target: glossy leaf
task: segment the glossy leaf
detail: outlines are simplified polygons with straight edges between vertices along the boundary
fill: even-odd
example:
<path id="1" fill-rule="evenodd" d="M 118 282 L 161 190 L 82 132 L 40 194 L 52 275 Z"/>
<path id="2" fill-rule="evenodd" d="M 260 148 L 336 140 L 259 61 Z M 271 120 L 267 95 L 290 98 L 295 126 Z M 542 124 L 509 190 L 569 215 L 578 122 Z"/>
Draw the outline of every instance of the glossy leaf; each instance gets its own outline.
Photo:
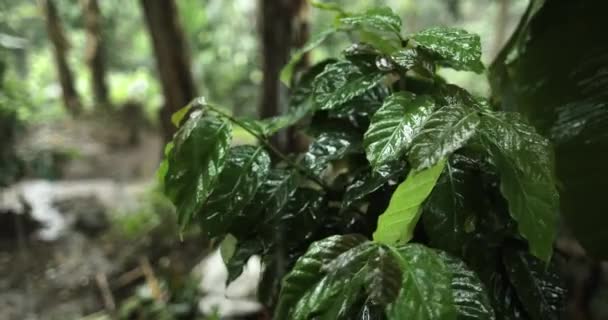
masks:
<path id="1" fill-rule="evenodd" d="M 422 220 L 432 246 L 449 252 L 453 254 L 460 255 L 466 250 L 468 241 L 474 236 L 477 231 L 476 212 L 484 197 L 483 190 L 479 191 L 481 180 L 476 177 L 474 172 L 478 169 L 478 164 L 471 159 L 460 155 L 454 155 L 446 164 L 445 168 L 434 189 L 429 197 Z M 486 211 L 481 214 L 488 214 Z"/>
<path id="2" fill-rule="evenodd" d="M 389 247 L 366 241 L 345 251 L 328 262 L 324 263 L 319 271 L 323 275 L 308 289 L 291 309 L 286 319 L 339 319 L 350 313 L 350 308 L 359 296 L 376 305 L 385 305 L 394 301 L 397 297 L 400 291 L 402 280 L 402 271 L 398 261 Z"/>
<path id="3" fill-rule="evenodd" d="M 432 249 L 416 244 L 410 244 L 394 250 L 403 272 L 402 288 L 398 297 L 395 302 L 387 306 L 387 319 L 392 320 L 399 320 L 405 317 L 409 319 L 447 320 L 456 319 L 457 315 L 452 288 L 452 278 L 449 270 L 441 256 Z"/>
<path id="4" fill-rule="evenodd" d="M 311 169 L 311 171 L 318 175 L 324 171 L 331 161 L 337 160 L 342 158 L 347 154 L 361 150 L 361 143 L 356 135 L 356 134 L 348 132 L 324 132 L 310 145 L 308 152 L 304 155 L 303 164 L 305 167 Z"/>
<path id="5" fill-rule="evenodd" d="M 471 137 L 475 135 L 480 120 L 475 110 L 467 108 L 461 104 L 454 104 L 443 107 L 436 111 L 430 116 L 412 142 L 412 146 L 408 155 L 408 157 L 414 169 L 419 170 L 432 166 L 439 161 L 445 158 L 465 145 Z"/>
<path id="6" fill-rule="evenodd" d="M 318 108 L 325 110 L 330 110 L 363 94 L 367 91 L 378 85 L 384 77 L 383 73 L 373 72 L 362 73 L 354 64 L 345 61 L 341 61 L 326 66 L 325 70 L 314 79 L 313 86 L 313 95 L 314 101 Z"/>
<path id="7" fill-rule="evenodd" d="M 388 162 L 399 159 L 410 145 L 415 136 L 419 131 L 430 116 L 434 107 L 434 102 L 429 96 L 416 96 L 410 93 L 404 92 L 393 94 L 393 95 L 386 99 L 383 105 L 373 116 L 369 128 L 365 134 L 363 142 L 366 151 L 367 157 L 372 167 L 377 168 Z"/>
<path id="8" fill-rule="evenodd" d="M 445 165 L 444 160 L 432 167 L 419 172 L 411 172 L 403 183 L 400 184 L 391 197 L 388 207 L 379 218 L 377 229 L 374 233 L 373 237 L 375 241 L 391 245 L 399 243 L 407 243 L 413 236 L 414 229 L 419 219 L 421 211 L 421 206 L 433 189 Z"/>
<path id="9" fill-rule="evenodd" d="M 565 286 L 560 278 L 555 261 L 551 261 L 548 265 L 544 262 L 532 256 L 528 253 L 524 251 L 518 251 L 510 248 L 505 250 L 504 259 L 505 266 L 511 282 L 521 301 L 531 318 L 536 320 L 547 319 L 561 319 L 561 317 L 565 303 L 566 291 Z"/>
<path id="10" fill-rule="evenodd" d="M 366 241 L 365 237 L 358 235 L 337 235 L 312 243 L 306 253 L 299 258 L 292 270 L 283 280 L 277 308 L 274 315 L 274 319 L 288 319 L 296 303 L 325 275 L 320 272 L 323 265 L 329 263 L 348 250 Z"/>
<path id="11" fill-rule="evenodd" d="M 327 208 L 327 204 L 325 196 L 321 191 L 315 189 L 304 187 L 299 187 L 294 193 L 279 214 L 273 217 L 266 217 L 268 224 L 273 227 L 270 234 L 264 234 L 265 238 L 274 237 L 269 239 L 276 241 L 287 247 L 295 248 L 314 240 L 318 230 L 322 228 L 327 217 L 326 212 Z"/>
<path id="12" fill-rule="evenodd" d="M 471 270 L 460 260 L 454 257 L 444 253 L 440 253 L 440 256 L 443 260 L 451 274 L 451 286 L 453 294 L 454 303 L 457 311 L 459 320 L 463 319 L 480 320 L 484 319 L 491 320 L 495 319 L 495 314 L 485 287 L 475 272 Z"/>
<path id="13" fill-rule="evenodd" d="M 385 86 L 379 85 L 364 93 L 363 95 L 356 97 L 349 101 L 341 105 L 340 105 L 329 111 L 330 116 L 338 118 L 355 119 L 364 118 L 369 125 L 369 119 L 382 105 L 385 99 L 390 95 L 390 90 Z"/>
<path id="14" fill-rule="evenodd" d="M 373 8 L 362 13 L 354 14 L 341 18 L 340 22 L 346 25 L 351 25 L 357 27 L 365 27 L 380 31 L 390 32 L 398 34 L 400 33 L 402 23 L 400 17 L 387 7 L 380 7 L 378 8 Z"/>
<path id="15" fill-rule="evenodd" d="M 421 50 L 417 48 L 403 48 L 393 53 L 391 56 L 392 59 L 398 66 L 406 71 L 412 70 L 423 77 L 432 78 L 435 76 L 435 62 L 430 55 Z"/>
<path id="16" fill-rule="evenodd" d="M 523 121 L 519 115 L 511 113 L 499 113 L 495 114 L 483 113 L 481 131 L 483 140 L 500 175 L 500 184 L 501 192 L 508 201 L 510 214 L 517 221 L 519 230 L 523 237 L 527 238 L 532 254 L 547 262 L 551 256 L 553 243 L 556 233 L 558 218 L 558 198 L 553 171 L 554 166 L 552 151 L 548 141 L 536 133 L 534 129 Z"/>
<path id="17" fill-rule="evenodd" d="M 235 219 L 239 214 L 251 201 L 254 197 L 258 188 L 262 184 L 270 169 L 270 157 L 262 147 L 246 146 L 238 146 L 230 149 L 229 155 L 226 161 L 226 165 L 218 180 L 217 186 L 209 197 L 203 211 L 201 222 L 202 227 L 209 237 L 213 237 L 221 235 L 230 229 Z"/>
<path id="18" fill-rule="evenodd" d="M 350 185 L 346 189 L 342 203 L 342 209 L 347 209 L 363 199 L 363 198 L 377 190 L 391 180 L 396 179 L 405 172 L 405 163 L 399 162 L 393 162 L 381 166 L 376 170 L 362 173 L 360 176 L 356 177 Z"/>
<path id="19" fill-rule="evenodd" d="M 233 226 L 233 232 L 237 235 L 248 235 L 257 230 L 251 228 L 262 220 L 268 221 L 279 214 L 283 210 L 297 188 L 297 176 L 294 171 L 279 169 L 272 169 L 258 189 L 255 196 L 246 208 L 242 210 L 237 217 L 239 223 Z"/>
<path id="20" fill-rule="evenodd" d="M 183 228 L 200 211 L 217 182 L 224 165 L 231 139 L 231 127 L 229 123 L 212 117 L 205 117 L 200 111 L 192 114 L 176 134 L 173 141 L 173 147 L 168 156 L 168 168 L 165 177 L 165 192 L 168 197 L 176 206 L 179 223 Z"/>
<path id="21" fill-rule="evenodd" d="M 483 71 L 484 67 L 481 61 L 481 45 L 479 36 L 457 28 L 438 27 L 434 27 L 417 33 L 412 36 L 419 46 L 440 58 L 440 63 L 458 70 L 469 71 L 473 71 L 479 73 Z"/>

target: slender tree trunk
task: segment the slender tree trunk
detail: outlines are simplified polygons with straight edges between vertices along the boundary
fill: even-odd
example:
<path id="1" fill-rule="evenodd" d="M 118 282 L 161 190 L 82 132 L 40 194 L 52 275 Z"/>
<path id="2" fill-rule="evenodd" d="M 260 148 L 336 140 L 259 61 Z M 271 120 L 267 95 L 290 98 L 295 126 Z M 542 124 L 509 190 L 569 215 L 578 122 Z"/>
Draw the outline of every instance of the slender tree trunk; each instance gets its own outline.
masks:
<path id="1" fill-rule="evenodd" d="M 295 43 L 299 42 L 298 36 L 306 41 L 308 30 L 304 30 L 299 36 L 294 34 L 298 25 L 294 23 L 300 11 L 306 4 L 304 0 L 260 0 L 260 19 L 263 67 L 263 78 L 262 93 L 259 108 L 259 114 L 261 118 L 276 116 L 285 113 L 287 90 L 280 82 L 280 73 L 282 68 L 288 61 L 290 54 L 290 50 Z M 289 141 L 287 132 L 280 132 L 272 138 L 273 144 L 281 150 L 287 150 Z"/>
<path id="2" fill-rule="evenodd" d="M 91 71 L 91 83 L 96 104 L 100 106 L 109 106 L 108 89 L 105 79 L 106 72 L 104 54 L 103 38 L 101 25 L 102 18 L 97 0 L 81 0 L 84 16 L 85 27 L 87 32 L 87 38 L 86 59 Z"/>
<path id="3" fill-rule="evenodd" d="M 448 11 L 449 11 L 455 21 L 460 21 L 462 17 L 461 9 L 460 4 L 460 0 L 447 0 Z"/>
<path id="4" fill-rule="evenodd" d="M 79 96 L 75 88 L 72 73 L 67 62 L 67 53 L 69 49 L 69 44 L 66 38 L 55 6 L 52 0 L 41 0 L 45 16 L 48 36 L 53 45 L 54 51 L 55 63 L 57 67 L 57 71 L 63 93 L 63 100 L 66 108 L 70 114 L 75 115 L 81 111 L 82 107 Z"/>
<path id="5" fill-rule="evenodd" d="M 172 114 L 188 104 L 196 95 L 195 86 L 191 72 L 190 61 L 187 44 L 181 27 L 178 18 L 176 5 L 174 0 L 140 0 L 152 41 L 165 100 L 165 104 L 161 111 L 161 122 L 167 140 L 171 139 L 175 129 L 170 120 Z"/>
<path id="6" fill-rule="evenodd" d="M 501 49 L 505 42 L 507 35 L 507 28 L 508 20 L 509 16 L 510 0 L 498 0 L 499 4 L 496 22 L 496 29 L 492 55 L 493 59 L 498 53 Z"/>

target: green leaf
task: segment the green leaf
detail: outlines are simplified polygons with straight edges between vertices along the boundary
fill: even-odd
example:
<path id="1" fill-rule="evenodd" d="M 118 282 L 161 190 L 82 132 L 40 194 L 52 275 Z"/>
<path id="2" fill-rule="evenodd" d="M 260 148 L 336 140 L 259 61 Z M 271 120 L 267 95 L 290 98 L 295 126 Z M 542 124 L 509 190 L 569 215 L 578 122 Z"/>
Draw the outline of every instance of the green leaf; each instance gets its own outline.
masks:
<path id="1" fill-rule="evenodd" d="M 506 275 L 501 272 L 494 272 L 491 278 L 488 286 L 492 289 L 490 293 L 495 312 L 498 319 L 515 320 L 527 320 L 531 319 L 524 308 L 512 285 Z"/>
<path id="2" fill-rule="evenodd" d="M 312 36 L 308 43 L 307 43 L 293 54 L 292 57 L 288 63 L 282 70 L 280 76 L 281 81 L 288 86 L 292 83 L 291 82 L 294 70 L 296 66 L 301 60 L 304 55 L 308 52 L 314 49 L 324 42 L 330 36 L 339 30 L 335 28 L 330 28 Z"/>
<path id="3" fill-rule="evenodd" d="M 420 129 L 430 116 L 434 107 L 434 102 L 429 96 L 414 96 L 413 94 L 405 92 L 399 92 L 387 98 L 381 108 L 372 117 L 370 126 L 364 136 L 363 143 L 366 151 L 367 157 L 372 167 L 377 168 L 386 163 L 400 158 L 409 147 L 413 139 Z"/>
<path id="4" fill-rule="evenodd" d="M 231 127 L 229 123 L 212 117 L 204 117 L 200 111 L 192 114 L 176 134 L 173 141 L 174 146 L 168 157 L 168 168 L 165 178 L 165 193 L 176 207 L 180 225 L 184 227 L 188 224 L 192 217 L 200 211 L 213 189 L 224 166 L 231 139 Z"/>
<path id="5" fill-rule="evenodd" d="M 237 242 L 238 242 L 237 238 L 233 235 L 231 234 L 227 234 L 222 241 L 219 248 L 220 250 L 220 254 L 224 263 L 227 263 L 233 256 L 236 250 Z"/>
<path id="6" fill-rule="evenodd" d="M 258 189 L 254 198 L 237 216 L 235 220 L 240 222 L 232 225 L 230 232 L 240 237 L 247 237 L 259 231 L 256 227 L 258 227 L 260 223 L 265 224 L 271 219 L 279 214 L 283 210 L 297 188 L 298 182 L 296 172 L 282 169 L 272 169 Z"/>
<path id="7" fill-rule="evenodd" d="M 443 107 L 436 111 L 430 116 L 412 142 L 412 146 L 408 155 L 410 162 L 415 170 L 419 170 L 430 167 L 465 145 L 471 137 L 475 135 L 480 120 L 475 110 L 470 109 L 460 104 L 454 104 Z"/>
<path id="8" fill-rule="evenodd" d="M 169 167 L 169 156 L 174 147 L 174 143 L 171 141 L 165 145 L 163 154 L 164 156 L 162 161 L 157 170 L 156 175 L 158 182 L 160 185 L 164 185 L 165 178 L 167 174 Z"/>
<path id="9" fill-rule="evenodd" d="M 322 10 L 331 11 L 344 14 L 345 12 L 341 5 L 333 2 L 318 1 L 314 0 L 310 0 L 310 5 L 315 8 Z"/>
<path id="10" fill-rule="evenodd" d="M 478 207 L 486 196 L 481 189 L 481 180 L 475 174 L 479 169 L 477 164 L 470 158 L 456 154 L 446 163 L 446 167 L 432 192 L 426 205 L 422 220 L 432 246 L 459 256 L 466 250 L 468 241 L 478 233 L 476 222 Z M 482 210 L 481 214 L 487 215 L 488 211 Z"/>
<path id="11" fill-rule="evenodd" d="M 548 141 L 541 136 L 518 115 L 513 113 L 483 113 L 481 119 L 481 128 L 482 139 L 500 175 L 500 188 L 503 196 L 507 199 L 511 216 L 517 221 L 519 230 L 522 236 L 528 240 L 531 253 L 545 261 L 549 261 L 552 253 L 552 247 L 556 234 L 558 219 L 558 194 L 556 188 L 553 170 L 554 166 L 552 150 Z"/>
<path id="12" fill-rule="evenodd" d="M 439 254 L 432 249 L 415 243 L 394 249 L 395 255 L 398 259 L 403 273 L 402 288 L 398 297 L 395 302 L 387 306 L 386 312 L 388 320 L 400 320 L 405 316 L 409 319 L 448 320 L 457 319 L 457 312 L 454 302 L 454 293 L 452 287 L 452 279 L 450 271 Z"/>
<path id="13" fill-rule="evenodd" d="M 381 166 L 376 170 L 362 173 L 361 175 L 355 177 L 354 181 L 346 188 L 342 203 L 342 209 L 345 210 L 351 207 L 368 195 L 372 193 L 393 179 L 396 179 L 404 173 L 406 167 L 404 162 L 393 162 Z"/>
<path id="14" fill-rule="evenodd" d="M 308 168 L 313 172 L 318 175 L 322 173 L 332 161 L 340 159 L 346 155 L 361 150 L 361 143 L 356 134 L 348 132 L 337 132 L 325 132 L 318 136 L 316 140 L 310 145 L 308 152 L 304 155 L 303 162 L 304 167 Z"/>
<path id="15" fill-rule="evenodd" d="M 413 232 L 420 216 L 422 204 L 431 192 L 435 185 L 445 165 L 445 161 L 442 161 L 434 166 L 425 170 L 418 172 L 411 172 L 403 183 L 400 184 L 393 194 L 387 208 L 378 219 L 378 225 L 373 237 L 375 241 L 391 245 L 399 243 L 407 243 L 413 236 Z"/>
<path id="16" fill-rule="evenodd" d="M 402 278 L 402 273 L 400 264 L 389 247 L 372 242 L 364 241 L 336 256 L 332 260 L 322 263 L 320 269 L 316 270 L 321 276 L 306 291 L 285 316 L 284 319 L 339 319 L 351 313 L 349 309 L 364 294 L 365 300 L 373 304 L 383 306 L 394 301 L 400 293 Z M 300 273 L 296 268 L 286 278 Z"/>
<path id="17" fill-rule="evenodd" d="M 238 146 L 231 149 L 224 169 L 220 175 L 218 181 L 217 186 L 209 198 L 203 210 L 201 225 L 209 237 L 213 237 L 222 235 L 230 229 L 235 219 L 239 214 L 251 201 L 254 197 L 258 188 L 263 182 L 267 175 L 270 169 L 270 158 L 262 147 L 246 146 Z"/>
<path id="18" fill-rule="evenodd" d="M 423 77 L 431 79 L 435 77 L 436 65 L 434 59 L 429 54 L 418 48 L 403 48 L 393 53 L 391 56 L 392 61 L 406 72 L 411 70 Z"/>
<path id="19" fill-rule="evenodd" d="M 307 292 L 311 288 L 325 276 L 321 271 L 322 266 L 332 261 L 343 253 L 356 246 L 367 241 L 364 236 L 356 235 L 337 235 L 312 243 L 306 253 L 299 258 L 292 270 L 283 280 L 279 297 L 279 301 L 274 315 L 274 319 L 290 319 L 289 316 L 297 303 Z"/>
<path id="20" fill-rule="evenodd" d="M 547 266 L 547 264 L 524 251 L 520 251 L 510 248 L 505 251 L 503 259 L 510 280 L 522 303 L 532 319 L 536 320 L 551 319 L 560 319 L 565 305 L 566 290 L 561 278 L 558 267 L 553 259 Z"/>
<path id="21" fill-rule="evenodd" d="M 384 74 L 377 72 L 362 73 L 352 62 L 341 61 L 326 66 L 325 70 L 314 79 L 313 86 L 313 98 L 317 107 L 323 110 L 330 110 L 363 94 L 367 91 L 378 85 L 384 77 Z"/>
<path id="22" fill-rule="evenodd" d="M 398 36 L 401 31 L 402 22 L 399 16 L 392 11 L 389 7 L 376 7 L 368 10 L 362 13 L 354 14 L 341 18 L 340 22 L 346 25 L 349 25 L 357 27 L 369 28 L 375 30 L 396 33 Z"/>
<path id="23" fill-rule="evenodd" d="M 188 104 L 188 105 L 180 109 L 171 115 L 171 120 L 172 124 L 179 128 L 182 121 L 184 117 L 185 117 L 192 107 L 192 104 Z"/>
<path id="24" fill-rule="evenodd" d="M 234 249 L 233 255 L 225 262 L 228 272 L 227 283 L 230 283 L 239 277 L 243 273 L 243 268 L 246 264 L 251 256 L 259 254 L 263 251 L 263 246 L 262 242 L 257 239 L 251 239 L 244 241 L 239 241 L 236 245 Z"/>
<path id="25" fill-rule="evenodd" d="M 264 233 L 265 238 L 270 240 L 279 241 L 284 246 L 288 248 L 296 248 L 303 245 L 306 245 L 317 236 L 317 232 L 322 228 L 327 216 L 326 214 L 327 206 L 325 195 L 320 191 L 312 188 L 300 187 L 294 193 L 287 203 L 284 209 L 277 215 L 273 217 L 267 217 L 268 225 L 272 227 L 271 231 Z"/>
<path id="26" fill-rule="evenodd" d="M 487 293 L 486 289 L 475 272 L 471 270 L 459 259 L 444 253 L 440 253 L 439 255 L 446 265 L 452 277 L 452 281 L 451 286 L 453 294 L 454 303 L 458 313 L 458 319 L 461 320 L 465 319 L 478 320 L 484 319 L 491 320 L 495 319 L 494 311 Z"/>
<path id="27" fill-rule="evenodd" d="M 440 63 L 458 70 L 469 71 L 473 71 L 480 74 L 484 69 L 481 59 L 481 45 L 479 36 L 457 28 L 438 27 L 434 27 L 417 33 L 412 36 L 419 46 L 440 58 Z"/>

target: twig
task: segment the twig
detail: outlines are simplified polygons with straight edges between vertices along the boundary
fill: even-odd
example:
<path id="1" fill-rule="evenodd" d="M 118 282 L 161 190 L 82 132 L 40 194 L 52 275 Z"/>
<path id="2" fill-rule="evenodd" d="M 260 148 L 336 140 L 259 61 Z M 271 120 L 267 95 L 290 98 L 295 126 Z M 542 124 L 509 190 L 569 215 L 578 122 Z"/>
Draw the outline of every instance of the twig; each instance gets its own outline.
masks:
<path id="1" fill-rule="evenodd" d="M 226 113 L 220 109 L 210 104 L 206 104 L 205 107 L 209 108 L 212 111 L 226 118 L 246 131 L 253 136 L 262 143 L 266 147 L 270 150 L 278 157 L 289 165 L 297 170 L 308 178 L 313 181 L 327 192 L 331 191 L 330 187 L 316 175 L 300 165 L 290 159 L 273 145 L 263 136 L 252 130 L 246 125 L 241 121 Z"/>
<path id="2" fill-rule="evenodd" d="M 140 267 L 143 272 L 145 276 L 148 287 L 151 289 L 152 295 L 156 301 L 160 302 L 164 302 L 164 297 L 160 287 L 159 282 L 155 275 L 153 270 L 147 257 L 140 257 Z"/>
<path id="3" fill-rule="evenodd" d="M 95 276 L 96 283 L 101 293 L 105 308 L 111 313 L 114 313 L 116 309 L 115 301 L 110 288 L 106 275 L 103 273 L 97 273 Z"/>
<path id="4" fill-rule="evenodd" d="M 124 273 L 117 278 L 113 283 L 114 288 L 121 288 L 130 284 L 141 277 L 145 276 L 141 268 L 137 267 L 133 269 Z"/>

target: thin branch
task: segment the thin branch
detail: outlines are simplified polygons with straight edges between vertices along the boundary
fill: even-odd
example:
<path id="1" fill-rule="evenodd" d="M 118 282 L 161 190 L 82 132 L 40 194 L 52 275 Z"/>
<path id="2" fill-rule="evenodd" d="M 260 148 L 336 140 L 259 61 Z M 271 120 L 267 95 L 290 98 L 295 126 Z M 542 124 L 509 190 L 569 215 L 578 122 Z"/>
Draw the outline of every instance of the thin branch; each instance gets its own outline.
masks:
<path id="1" fill-rule="evenodd" d="M 290 166 L 297 170 L 309 179 L 313 181 L 317 184 L 323 189 L 327 192 L 331 192 L 331 188 L 323 181 L 316 175 L 292 160 L 270 143 L 268 141 L 266 137 L 251 129 L 240 120 L 235 118 L 218 108 L 212 105 L 208 104 L 204 106 L 208 108 L 212 111 L 226 118 L 246 131 L 253 136 L 278 157 L 285 162 Z"/>

